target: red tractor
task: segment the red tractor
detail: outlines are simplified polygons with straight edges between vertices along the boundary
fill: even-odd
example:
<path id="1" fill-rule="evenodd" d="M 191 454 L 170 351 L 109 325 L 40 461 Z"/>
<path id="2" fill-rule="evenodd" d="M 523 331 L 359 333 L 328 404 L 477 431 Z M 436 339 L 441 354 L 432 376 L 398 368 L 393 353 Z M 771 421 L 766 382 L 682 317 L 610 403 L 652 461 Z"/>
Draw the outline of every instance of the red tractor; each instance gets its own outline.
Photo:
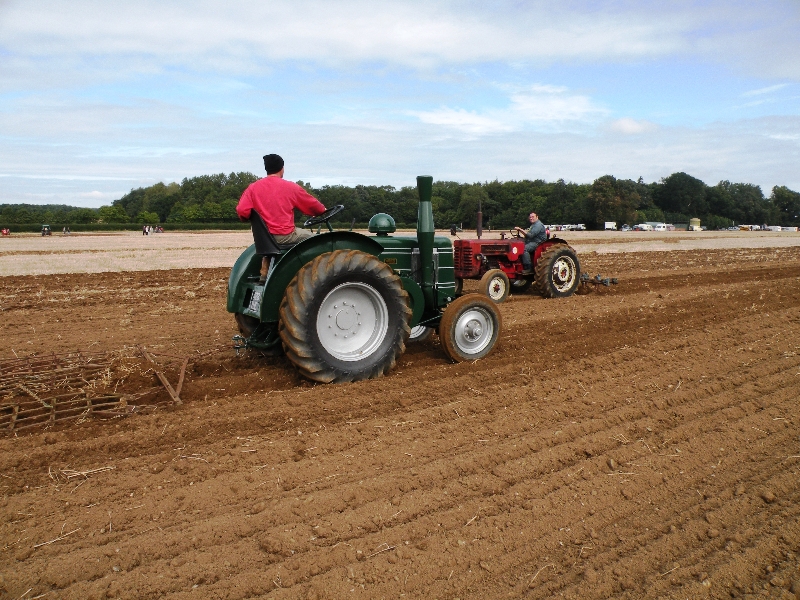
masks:
<path id="1" fill-rule="evenodd" d="M 510 292 L 525 292 L 535 282 L 538 291 L 546 298 L 567 297 L 576 291 L 580 283 L 580 265 L 576 252 L 565 240 L 547 235 L 548 239 L 537 247 L 532 257 L 533 274 L 524 275 L 521 257 L 524 251 L 525 241 L 523 237 L 514 237 L 503 239 L 456 239 L 453 244 L 456 293 L 460 293 L 463 279 L 480 279 L 481 292 L 497 303 L 504 302 Z"/>

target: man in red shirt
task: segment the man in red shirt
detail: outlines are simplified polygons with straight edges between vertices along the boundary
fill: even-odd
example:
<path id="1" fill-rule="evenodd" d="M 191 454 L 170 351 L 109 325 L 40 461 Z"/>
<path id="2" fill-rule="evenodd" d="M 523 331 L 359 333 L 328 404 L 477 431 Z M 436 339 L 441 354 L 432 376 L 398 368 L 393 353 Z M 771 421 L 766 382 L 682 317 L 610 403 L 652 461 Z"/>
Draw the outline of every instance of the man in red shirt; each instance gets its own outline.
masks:
<path id="1" fill-rule="evenodd" d="M 284 179 L 284 161 L 278 154 L 269 154 L 263 157 L 267 176 L 251 184 L 242 195 L 236 209 L 241 220 L 248 220 L 253 209 L 260 215 L 278 244 L 282 245 L 295 244 L 313 235 L 310 230 L 294 227 L 294 207 L 307 215 L 316 216 L 325 212 L 326 207 L 296 183 Z"/>

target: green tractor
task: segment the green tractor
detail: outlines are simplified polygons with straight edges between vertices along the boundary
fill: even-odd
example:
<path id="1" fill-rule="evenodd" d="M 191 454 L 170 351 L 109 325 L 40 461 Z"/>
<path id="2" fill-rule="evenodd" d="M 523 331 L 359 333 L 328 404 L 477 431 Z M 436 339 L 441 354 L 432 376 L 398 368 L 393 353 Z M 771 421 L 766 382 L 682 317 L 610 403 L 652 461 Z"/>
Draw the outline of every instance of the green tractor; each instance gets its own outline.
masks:
<path id="1" fill-rule="evenodd" d="M 480 359 L 490 353 L 499 336 L 501 317 L 493 301 L 480 294 L 456 295 L 452 244 L 448 237 L 435 237 L 431 202 L 432 176 L 417 177 L 420 200 L 416 236 L 394 236 L 395 224 L 391 216 L 381 213 L 370 219 L 369 236 L 350 231 L 334 231 L 328 221 L 345 207 L 340 205 L 306 221 L 303 226 L 329 229 L 286 249 L 277 245 L 255 210 L 250 218 L 256 243 L 245 250 L 235 262 L 228 283 L 227 310 L 234 314 L 241 335 L 236 336 L 237 348 L 249 347 L 271 354 L 285 354 L 303 376 L 318 382 L 346 382 L 373 378 L 388 373 L 409 342 L 424 339 L 437 328 L 444 351 L 455 362 Z M 268 270 L 261 274 L 262 257 L 267 258 Z"/>

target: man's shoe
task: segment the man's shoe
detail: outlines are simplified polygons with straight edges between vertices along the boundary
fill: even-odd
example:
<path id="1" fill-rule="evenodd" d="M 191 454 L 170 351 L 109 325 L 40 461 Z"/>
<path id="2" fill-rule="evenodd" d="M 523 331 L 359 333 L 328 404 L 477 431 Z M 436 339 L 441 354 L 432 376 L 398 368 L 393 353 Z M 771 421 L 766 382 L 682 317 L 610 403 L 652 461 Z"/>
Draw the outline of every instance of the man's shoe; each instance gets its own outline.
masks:
<path id="1" fill-rule="evenodd" d="M 530 275 L 534 275 L 534 271 L 531 269 L 527 269 L 522 271 L 522 275 L 526 275 L 524 276 Z"/>

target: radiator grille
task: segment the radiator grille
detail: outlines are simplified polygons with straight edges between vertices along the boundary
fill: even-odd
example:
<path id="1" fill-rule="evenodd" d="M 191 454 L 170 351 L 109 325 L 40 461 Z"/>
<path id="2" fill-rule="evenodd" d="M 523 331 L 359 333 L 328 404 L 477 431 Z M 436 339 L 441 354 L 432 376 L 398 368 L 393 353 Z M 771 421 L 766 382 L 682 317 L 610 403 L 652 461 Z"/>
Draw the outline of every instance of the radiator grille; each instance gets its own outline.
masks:
<path id="1" fill-rule="evenodd" d="M 473 266 L 473 258 L 471 245 L 463 245 L 454 250 L 454 266 L 456 270 L 471 270 Z"/>

